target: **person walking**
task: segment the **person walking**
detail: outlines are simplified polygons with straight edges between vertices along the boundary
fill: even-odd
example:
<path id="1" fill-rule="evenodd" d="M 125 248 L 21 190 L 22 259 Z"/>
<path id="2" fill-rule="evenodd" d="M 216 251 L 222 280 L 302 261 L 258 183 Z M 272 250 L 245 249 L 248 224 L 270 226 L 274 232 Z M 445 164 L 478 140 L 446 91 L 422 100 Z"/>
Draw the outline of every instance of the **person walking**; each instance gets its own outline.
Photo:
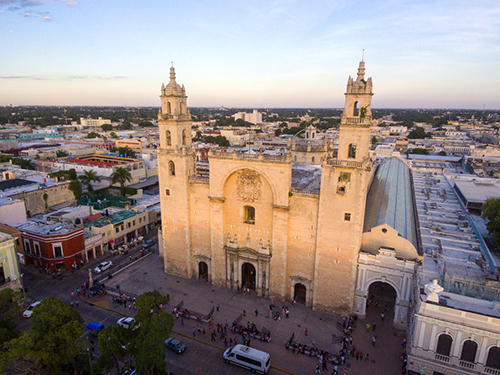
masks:
<path id="1" fill-rule="evenodd" d="M 315 372 L 313 373 L 321 373 L 320 366 L 318 363 L 316 366 Z"/>
<path id="2" fill-rule="evenodd" d="M 374 336 L 376 335 L 372 336 L 372 346 L 375 346 L 376 342 L 376 336 Z"/>
<path id="3" fill-rule="evenodd" d="M 365 358 L 365 362 L 369 362 L 369 353 L 366 353 Z"/>
<path id="4" fill-rule="evenodd" d="M 193 327 L 192 332 L 192 336 L 195 337 L 196 335 L 196 329 L 197 328 Z"/>
<path id="5" fill-rule="evenodd" d="M 372 332 L 375 332 L 376 328 L 376 324 L 374 323 L 372 326 Z"/>
<path id="6" fill-rule="evenodd" d="M 305 337 L 308 337 L 308 329 L 306 328 L 304 332 L 305 333 Z"/>
<path id="7" fill-rule="evenodd" d="M 258 317 L 258 313 L 259 313 L 257 308 L 255 311 L 255 316 Z"/>

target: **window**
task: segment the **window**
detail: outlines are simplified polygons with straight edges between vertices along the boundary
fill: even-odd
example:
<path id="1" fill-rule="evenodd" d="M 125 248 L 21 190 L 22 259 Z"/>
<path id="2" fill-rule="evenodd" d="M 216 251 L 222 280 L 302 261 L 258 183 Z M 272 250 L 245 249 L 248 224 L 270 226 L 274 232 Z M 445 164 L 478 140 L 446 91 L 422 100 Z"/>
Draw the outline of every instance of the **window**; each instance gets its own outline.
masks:
<path id="1" fill-rule="evenodd" d="M 175 176 L 175 165 L 173 161 L 169 161 L 168 165 L 169 173 L 171 176 Z"/>
<path id="2" fill-rule="evenodd" d="M 3 266 L 0 266 L 0 285 L 5 284 L 7 280 L 6 280 Z"/>
<path id="3" fill-rule="evenodd" d="M 248 358 L 244 356 L 237 354 L 236 355 L 236 359 L 237 359 L 243 362 L 248 363 L 255 366 L 260 367 L 261 367 L 261 363 L 260 362 L 250 358 Z"/>
<path id="4" fill-rule="evenodd" d="M 25 239 L 24 242 L 25 253 L 31 253 L 31 249 L 29 240 Z"/>
<path id="5" fill-rule="evenodd" d="M 312 159 L 312 163 L 315 163 L 315 158 L 313 155 Z"/>
<path id="6" fill-rule="evenodd" d="M 474 363 L 478 346 L 476 342 L 471 340 L 466 340 L 463 345 L 460 360 L 466 361 L 469 362 Z"/>
<path id="7" fill-rule="evenodd" d="M 348 158 L 356 158 L 356 146 L 355 144 L 351 144 L 349 145 L 348 154 Z"/>
<path id="8" fill-rule="evenodd" d="M 453 340 L 451 336 L 447 334 L 441 334 L 439 337 L 437 346 L 436 353 L 439 354 L 446 356 L 450 356 L 452 342 Z"/>
<path id="9" fill-rule="evenodd" d="M 345 186 L 339 186 L 337 192 L 339 194 L 345 194 Z"/>
<path id="10" fill-rule="evenodd" d="M 500 370 L 500 348 L 498 347 L 493 347 L 489 350 L 487 359 L 486 366 L 487 367 L 495 369 Z"/>
<path id="11" fill-rule="evenodd" d="M 38 242 L 34 242 L 34 253 L 35 255 L 40 256 L 40 247 Z"/>
<path id="12" fill-rule="evenodd" d="M 255 224 L 255 208 L 251 206 L 244 206 L 244 223 L 253 224 Z"/>
<path id="13" fill-rule="evenodd" d="M 122 230 L 120 231 L 124 231 L 124 226 L 122 224 L 120 229 Z"/>
<path id="14" fill-rule="evenodd" d="M 344 221 L 351 221 L 351 214 L 349 213 L 345 213 L 344 216 Z"/>
<path id="15" fill-rule="evenodd" d="M 353 112 L 353 116 L 359 116 L 359 102 L 355 102 L 354 105 Z"/>
<path id="16" fill-rule="evenodd" d="M 135 226 L 136 224 L 135 220 L 133 220 L 133 224 L 131 225 Z"/>
<path id="17" fill-rule="evenodd" d="M 166 133 L 166 144 L 167 146 L 171 146 L 171 134 L 169 130 L 167 130 Z"/>
<path id="18" fill-rule="evenodd" d="M 171 106 L 170 102 L 167 102 L 167 114 L 171 114 Z"/>
<path id="19" fill-rule="evenodd" d="M 186 129 L 182 130 L 182 145 L 184 145 L 185 147 L 186 143 L 186 130 L 184 130 Z"/>
<path id="20" fill-rule="evenodd" d="M 166 195 L 169 196 L 170 196 L 170 189 L 166 189 Z"/>
<path id="21" fill-rule="evenodd" d="M 115 229 L 115 233 L 119 233 L 119 227 L 116 227 Z"/>
<path id="22" fill-rule="evenodd" d="M 129 221 L 127 224 L 127 228 L 130 228 L 131 227 L 131 223 Z"/>
<path id="23" fill-rule="evenodd" d="M 139 221 L 140 224 L 142 222 L 142 218 L 140 216 Z"/>
<path id="24" fill-rule="evenodd" d="M 61 244 L 57 244 L 59 245 L 53 245 L 54 257 L 55 258 L 61 258 L 63 257 L 63 253 Z"/>

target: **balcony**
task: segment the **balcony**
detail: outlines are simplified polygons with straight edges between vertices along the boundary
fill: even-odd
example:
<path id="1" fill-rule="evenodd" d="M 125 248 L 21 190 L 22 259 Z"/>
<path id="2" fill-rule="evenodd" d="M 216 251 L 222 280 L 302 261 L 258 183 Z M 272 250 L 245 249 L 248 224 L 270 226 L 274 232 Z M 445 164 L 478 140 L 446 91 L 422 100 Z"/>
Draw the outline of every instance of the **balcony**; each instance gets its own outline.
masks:
<path id="1" fill-rule="evenodd" d="M 445 355 L 439 354 L 436 353 L 435 356 L 435 360 L 447 363 L 451 362 L 450 361 L 450 357 Z"/>
<path id="2" fill-rule="evenodd" d="M 475 364 L 474 363 L 462 360 L 459 361 L 459 366 L 465 368 L 472 370 L 474 370 L 475 366 Z"/>
<path id="3" fill-rule="evenodd" d="M 484 368 L 484 372 L 485 374 L 494 375 L 500 375 L 500 371 L 499 369 L 489 368 L 491 367 L 486 367 Z"/>

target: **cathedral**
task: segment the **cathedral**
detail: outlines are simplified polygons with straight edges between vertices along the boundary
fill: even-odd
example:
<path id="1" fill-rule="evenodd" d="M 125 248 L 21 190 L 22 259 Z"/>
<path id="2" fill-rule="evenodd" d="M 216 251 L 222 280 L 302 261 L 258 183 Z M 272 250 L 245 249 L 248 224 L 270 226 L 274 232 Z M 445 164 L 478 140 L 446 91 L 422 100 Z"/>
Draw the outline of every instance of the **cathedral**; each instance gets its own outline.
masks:
<path id="1" fill-rule="evenodd" d="M 158 150 L 162 224 L 160 249 L 166 273 L 188 278 L 203 278 L 216 285 L 234 289 L 249 288 L 259 295 L 280 300 L 293 300 L 323 311 L 343 314 L 353 312 L 364 315 L 371 288 L 377 283 L 389 284 L 394 292 L 394 324 L 401 327 L 407 324 L 412 282 L 421 254 L 416 225 L 410 171 L 405 162 L 398 158 L 391 158 L 377 167 L 374 155 L 370 156 L 373 84 L 371 78 L 365 78 L 365 61 L 360 61 L 356 79 L 349 77 L 345 97 L 345 105 L 339 129 L 338 152 L 334 155 L 327 146 L 315 145 L 315 131 L 309 128 L 306 135 L 310 150 L 317 151 L 308 162 L 298 143 L 281 155 L 247 154 L 240 152 L 208 151 L 209 175 L 196 174 L 196 159 L 191 136 L 191 121 L 185 88 L 177 83 L 174 68 L 170 68 L 170 82 L 161 88 L 161 106 L 158 117 L 160 145 Z M 320 166 L 303 166 L 319 160 Z"/>

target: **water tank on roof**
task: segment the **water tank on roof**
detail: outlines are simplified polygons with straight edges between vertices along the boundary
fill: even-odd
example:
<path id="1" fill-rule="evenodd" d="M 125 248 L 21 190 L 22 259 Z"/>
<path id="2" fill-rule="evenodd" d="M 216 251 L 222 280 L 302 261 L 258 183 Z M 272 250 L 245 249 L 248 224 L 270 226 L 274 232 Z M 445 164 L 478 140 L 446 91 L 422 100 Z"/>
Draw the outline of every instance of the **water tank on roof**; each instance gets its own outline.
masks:
<path id="1" fill-rule="evenodd" d="M 72 156 L 67 157 L 70 159 L 72 159 Z"/>

